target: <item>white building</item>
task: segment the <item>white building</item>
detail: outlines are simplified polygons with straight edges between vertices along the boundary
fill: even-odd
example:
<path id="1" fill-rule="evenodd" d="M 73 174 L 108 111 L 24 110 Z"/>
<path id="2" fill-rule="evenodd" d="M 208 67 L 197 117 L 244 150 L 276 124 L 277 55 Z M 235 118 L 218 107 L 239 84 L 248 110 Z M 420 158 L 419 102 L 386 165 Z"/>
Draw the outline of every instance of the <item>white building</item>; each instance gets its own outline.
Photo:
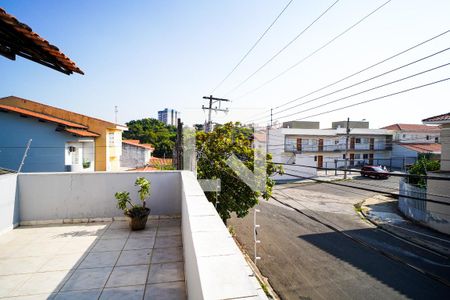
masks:
<path id="1" fill-rule="evenodd" d="M 272 154 L 274 162 L 284 163 L 285 173 L 308 177 L 317 175 L 316 169 L 310 167 L 327 168 L 339 168 L 345 166 L 346 136 L 345 120 L 344 122 L 333 122 L 332 129 L 319 129 L 319 122 L 288 122 L 283 124 L 283 128 L 269 130 L 268 150 Z M 348 141 L 348 163 L 349 167 L 356 167 L 368 164 L 385 165 L 389 167 L 391 154 L 392 137 L 392 133 L 385 129 L 369 129 L 369 122 L 349 122 L 350 131 Z M 295 178 L 287 175 L 275 177 L 275 179 L 291 179 Z M 298 166 L 311 166 L 302 168 Z"/>
<path id="2" fill-rule="evenodd" d="M 153 150 L 155 150 L 151 144 L 142 144 L 137 140 L 122 140 L 122 155 L 120 160 L 121 168 L 126 169 L 133 169 L 143 167 L 149 164 Z"/>
<path id="3" fill-rule="evenodd" d="M 176 110 L 165 108 L 164 110 L 158 111 L 158 120 L 165 123 L 165 124 L 170 125 L 176 126 L 177 124 L 177 120 L 179 116 L 179 112 L 176 111 Z"/>
<path id="4" fill-rule="evenodd" d="M 441 177 L 441 180 L 431 179 L 427 179 L 427 199 L 449 203 L 450 203 L 450 123 L 450 112 L 442 115 L 431 117 L 423 120 L 423 123 L 427 124 L 440 125 L 441 157 L 441 164 L 440 171 L 432 172 L 428 172 L 428 175 Z M 436 203 L 426 202 L 427 217 L 426 222 L 430 227 L 450 235 L 450 206 Z"/>
<path id="5" fill-rule="evenodd" d="M 421 124 L 393 124 L 382 128 L 391 131 L 393 135 L 392 156 L 392 167 L 403 170 L 415 162 L 421 154 L 430 154 L 434 157 L 439 158 L 441 153 L 440 136 L 440 130 L 439 126 L 429 126 Z"/>

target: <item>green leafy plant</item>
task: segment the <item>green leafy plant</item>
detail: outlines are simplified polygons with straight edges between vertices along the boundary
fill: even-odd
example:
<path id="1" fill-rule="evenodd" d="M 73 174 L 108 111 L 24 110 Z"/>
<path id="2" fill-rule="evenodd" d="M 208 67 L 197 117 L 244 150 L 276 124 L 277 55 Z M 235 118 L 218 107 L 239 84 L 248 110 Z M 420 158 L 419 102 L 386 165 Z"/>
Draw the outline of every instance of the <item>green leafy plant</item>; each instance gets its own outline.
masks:
<path id="1" fill-rule="evenodd" d="M 408 177 L 408 183 L 416 185 L 422 188 L 426 188 L 426 179 L 421 176 L 427 175 L 427 171 L 436 171 L 440 169 L 440 162 L 437 160 L 432 160 L 426 156 L 422 156 L 409 168 L 408 172 L 411 176 Z"/>
<path id="2" fill-rule="evenodd" d="M 253 134 L 252 130 L 237 123 L 230 122 L 223 125 L 217 125 L 212 132 L 206 133 L 201 131 L 196 133 L 197 159 L 197 175 L 199 179 L 220 179 L 221 185 L 221 192 L 207 192 L 205 193 L 209 201 L 216 205 L 219 214 L 224 222 L 224 224 L 234 211 L 238 217 L 243 217 L 247 215 L 250 208 L 257 204 L 260 197 L 267 200 L 271 195 L 274 181 L 269 177 L 277 172 L 282 172 L 282 168 L 273 164 L 271 154 L 266 154 L 266 169 L 262 172 L 258 172 L 254 175 L 259 179 L 263 178 L 266 186 L 264 193 L 252 190 L 247 184 L 243 182 L 227 164 L 227 159 L 233 154 L 240 159 L 249 170 L 254 171 L 254 157 L 257 150 L 252 147 L 253 139 Z"/>
<path id="3" fill-rule="evenodd" d="M 132 120 L 126 123 L 128 130 L 123 133 L 123 139 L 136 139 L 143 143 L 149 143 L 153 145 L 155 149 L 152 154 L 155 157 L 172 157 L 174 147 L 176 138 L 176 127 L 171 125 L 167 125 L 159 120 L 150 118 L 144 118 L 146 119 Z"/>
<path id="4" fill-rule="evenodd" d="M 90 161 L 86 160 L 85 160 L 82 165 L 85 169 L 90 167 L 91 163 Z"/>
<path id="5" fill-rule="evenodd" d="M 124 213 L 130 216 L 139 216 L 147 211 L 146 204 L 146 200 L 149 198 L 151 190 L 151 183 L 146 178 L 142 177 L 138 177 L 136 180 L 134 185 L 140 187 L 139 192 L 138 190 L 139 199 L 142 203 L 142 205 L 132 203 L 129 193 L 125 191 L 121 192 L 116 192 L 115 197 L 117 200 L 117 207 L 125 212 Z"/>

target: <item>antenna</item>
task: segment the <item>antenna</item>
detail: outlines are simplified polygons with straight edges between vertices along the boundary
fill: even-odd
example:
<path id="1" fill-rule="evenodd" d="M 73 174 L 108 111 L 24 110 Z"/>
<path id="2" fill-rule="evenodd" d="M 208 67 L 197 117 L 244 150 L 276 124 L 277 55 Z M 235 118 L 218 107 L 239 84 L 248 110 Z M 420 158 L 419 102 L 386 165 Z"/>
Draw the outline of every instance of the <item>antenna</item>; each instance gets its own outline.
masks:
<path id="1" fill-rule="evenodd" d="M 118 107 L 116 104 L 115 108 L 114 113 L 115 111 L 115 122 L 117 125 L 118 121 Z"/>

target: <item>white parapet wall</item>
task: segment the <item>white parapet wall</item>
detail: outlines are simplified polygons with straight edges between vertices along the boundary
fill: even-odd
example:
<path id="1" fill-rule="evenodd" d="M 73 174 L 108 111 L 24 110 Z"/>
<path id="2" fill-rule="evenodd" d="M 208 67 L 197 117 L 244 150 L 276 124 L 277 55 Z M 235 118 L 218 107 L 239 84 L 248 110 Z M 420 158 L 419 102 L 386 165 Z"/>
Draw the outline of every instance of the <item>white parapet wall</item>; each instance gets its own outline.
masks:
<path id="1" fill-rule="evenodd" d="M 104 172 L 82 173 L 29 173 L 0 177 L 1 204 L 5 211 L 0 211 L 0 216 L 8 228 L 16 221 L 26 225 L 71 222 L 107 221 L 124 214 L 116 206 L 114 193 L 118 191 L 129 191 L 132 198 L 137 200 L 137 189 L 134 185 L 135 179 L 139 176 L 149 179 L 152 185 L 152 194 L 148 203 L 154 215 L 181 215 L 182 224 L 183 251 L 185 264 L 184 269 L 188 298 L 197 300 L 206 299 L 267 299 L 253 272 L 213 206 L 207 199 L 194 174 L 189 171 L 158 171 L 154 172 Z M 17 206 L 21 207 L 17 213 Z"/>
<path id="2" fill-rule="evenodd" d="M 22 224 L 34 224 L 26 222 L 61 221 L 86 221 L 92 218 L 109 218 L 123 216 L 123 212 L 116 207 L 117 202 L 114 196 L 115 192 L 128 191 L 133 201 L 139 202 L 137 192 L 139 188 L 133 185 L 137 177 L 145 177 L 151 181 L 151 196 L 148 202 L 152 215 L 178 215 L 182 212 L 180 203 L 181 195 L 181 185 L 179 172 L 173 171 L 163 171 L 161 172 L 103 172 L 81 173 L 26 173 L 18 175 L 18 194 L 20 205 L 20 219 Z"/>
<path id="3" fill-rule="evenodd" d="M 267 299 L 266 296 L 240 250 L 211 203 L 209 202 L 192 172 L 182 171 L 182 230 L 185 264 L 185 273 L 188 299 Z"/>
<path id="4" fill-rule="evenodd" d="M 2 174 L 0 177 L 0 234 L 5 232 L 11 230 L 18 225 L 19 221 L 19 206 L 17 194 L 17 174 Z"/>

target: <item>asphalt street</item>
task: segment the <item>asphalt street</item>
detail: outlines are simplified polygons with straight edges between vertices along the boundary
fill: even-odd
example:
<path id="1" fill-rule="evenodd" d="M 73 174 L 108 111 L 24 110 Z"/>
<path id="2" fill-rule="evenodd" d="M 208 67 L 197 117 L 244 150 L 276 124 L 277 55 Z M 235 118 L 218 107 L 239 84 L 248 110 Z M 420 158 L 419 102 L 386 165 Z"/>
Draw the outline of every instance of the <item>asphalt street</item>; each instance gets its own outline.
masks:
<path id="1" fill-rule="evenodd" d="M 359 217 L 352 205 L 377 194 L 348 187 L 322 183 L 290 184 L 276 186 L 273 195 L 278 201 L 273 200 L 261 202 L 257 207 L 262 211 L 257 214 L 257 223 L 261 225 L 258 231 L 258 238 L 262 241 L 258 246 L 258 254 L 262 259 L 257 262 L 261 271 L 269 280 L 272 286 L 282 299 L 446 299 L 450 294 L 450 263 L 448 259 L 426 249 L 417 247 L 379 230 Z M 243 219 L 232 218 L 229 223 L 235 228 L 237 238 L 248 253 L 253 253 L 253 211 Z M 390 192 L 398 186 L 398 178 L 391 178 L 387 180 L 373 180 L 361 178 L 351 181 L 339 182 L 345 185 L 377 185 Z"/>

